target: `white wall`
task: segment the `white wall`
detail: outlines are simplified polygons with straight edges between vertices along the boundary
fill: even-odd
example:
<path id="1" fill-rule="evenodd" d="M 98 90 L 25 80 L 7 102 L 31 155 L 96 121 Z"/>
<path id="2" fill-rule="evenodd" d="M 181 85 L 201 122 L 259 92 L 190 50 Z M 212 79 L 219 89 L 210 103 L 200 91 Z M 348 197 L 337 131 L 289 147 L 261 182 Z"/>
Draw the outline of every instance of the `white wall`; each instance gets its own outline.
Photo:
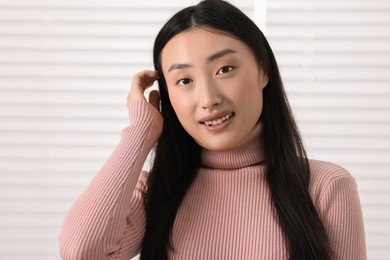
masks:
<path id="1" fill-rule="evenodd" d="M 389 259 L 390 251 L 390 2 L 381 0 L 350 0 L 338 1 L 334 0 L 320 1 L 298 0 L 294 1 L 282 0 L 267 0 L 268 9 L 266 23 L 268 37 L 279 62 L 286 89 L 303 134 L 310 157 L 335 162 L 347 168 L 355 178 L 358 184 L 365 220 L 368 260 Z M 265 0 L 255 0 L 256 4 L 264 4 Z"/>

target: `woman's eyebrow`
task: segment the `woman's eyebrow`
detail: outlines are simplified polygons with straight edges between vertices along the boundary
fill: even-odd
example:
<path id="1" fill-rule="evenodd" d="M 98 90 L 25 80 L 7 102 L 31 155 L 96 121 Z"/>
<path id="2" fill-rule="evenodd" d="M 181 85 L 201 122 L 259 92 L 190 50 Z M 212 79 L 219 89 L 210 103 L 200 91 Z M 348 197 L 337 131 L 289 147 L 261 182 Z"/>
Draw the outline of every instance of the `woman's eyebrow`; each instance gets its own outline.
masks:
<path id="1" fill-rule="evenodd" d="M 209 63 L 220 58 L 229 54 L 236 53 L 238 53 L 234 50 L 230 49 L 226 48 L 227 49 L 224 49 L 213 54 L 207 58 L 207 62 Z"/>
<path id="2" fill-rule="evenodd" d="M 176 64 L 172 64 L 169 69 L 168 72 L 171 72 L 172 70 L 183 69 L 192 67 L 192 65 L 188 64 L 180 64 L 174 63 Z"/>
<path id="3" fill-rule="evenodd" d="M 207 58 L 207 63 L 209 63 L 218 59 L 229 54 L 236 53 L 238 53 L 234 50 L 226 48 L 213 54 Z M 193 67 L 192 65 L 188 64 L 184 64 L 174 63 L 176 64 L 172 64 L 169 69 L 168 72 L 170 72 L 173 70 L 189 68 Z"/>

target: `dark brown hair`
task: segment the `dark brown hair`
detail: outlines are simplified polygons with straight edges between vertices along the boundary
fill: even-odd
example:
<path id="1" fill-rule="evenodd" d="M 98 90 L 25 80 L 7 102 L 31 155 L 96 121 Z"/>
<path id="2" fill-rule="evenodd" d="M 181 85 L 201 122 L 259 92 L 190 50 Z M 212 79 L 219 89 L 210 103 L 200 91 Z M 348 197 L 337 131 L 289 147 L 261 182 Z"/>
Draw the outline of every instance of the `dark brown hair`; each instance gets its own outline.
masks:
<path id="1" fill-rule="evenodd" d="M 142 246 L 141 260 L 168 259 L 168 250 L 174 250 L 174 246 L 171 241 L 172 228 L 179 208 L 186 193 L 195 178 L 200 166 L 201 148 L 182 127 L 170 103 L 166 84 L 161 66 L 161 52 L 168 41 L 178 34 L 195 27 L 205 27 L 225 32 L 246 44 L 253 52 L 259 65 L 268 74 L 269 82 L 263 93 L 263 111 L 261 116 L 263 145 L 262 149 L 265 153 L 266 173 L 268 183 L 274 208 L 284 235 L 290 258 L 296 260 L 311 259 L 331 259 L 331 251 L 326 232 L 314 206 L 308 191 L 310 179 L 310 172 L 308 160 L 284 90 L 278 67 L 273 53 L 264 35 L 254 23 L 241 11 L 227 2 L 218 0 L 205 0 L 196 5 L 184 9 L 175 14 L 162 28 L 156 38 L 154 46 L 154 65 L 160 76 L 158 81 L 160 90 L 161 102 L 161 111 L 164 119 L 163 132 L 159 139 L 155 152 L 155 160 L 148 181 L 148 190 L 145 197 L 146 219 L 146 229 Z"/>

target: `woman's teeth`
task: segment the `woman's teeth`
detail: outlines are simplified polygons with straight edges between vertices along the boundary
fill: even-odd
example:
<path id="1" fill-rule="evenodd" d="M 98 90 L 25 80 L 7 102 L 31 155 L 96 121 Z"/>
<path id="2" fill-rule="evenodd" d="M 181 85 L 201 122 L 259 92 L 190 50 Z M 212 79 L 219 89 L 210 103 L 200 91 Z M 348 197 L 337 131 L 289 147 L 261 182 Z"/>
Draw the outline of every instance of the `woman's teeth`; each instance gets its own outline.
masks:
<path id="1" fill-rule="evenodd" d="M 233 116 L 233 112 L 219 119 L 208 121 L 203 122 L 208 126 L 215 126 L 220 124 L 231 118 Z"/>

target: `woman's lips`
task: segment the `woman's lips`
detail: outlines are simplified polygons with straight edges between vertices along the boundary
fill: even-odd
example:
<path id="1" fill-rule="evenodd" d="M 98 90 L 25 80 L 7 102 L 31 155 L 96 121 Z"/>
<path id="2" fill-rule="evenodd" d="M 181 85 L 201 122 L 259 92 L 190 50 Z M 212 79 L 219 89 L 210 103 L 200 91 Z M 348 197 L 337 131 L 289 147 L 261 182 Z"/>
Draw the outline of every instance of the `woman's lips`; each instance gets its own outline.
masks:
<path id="1" fill-rule="evenodd" d="M 231 113 L 225 113 L 218 116 L 213 115 L 213 116 L 206 117 L 202 120 L 206 119 L 208 120 L 202 121 L 200 122 L 209 130 L 214 131 L 218 131 L 223 129 L 229 125 L 230 125 L 231 121 L 235 114 L 234 112 L 229 112 Z"/>
<path id="2" fill-rule="evenodd" d="M 222 119 L 224 117 L 228 116 L 229 114 L 233 114 L 234 116 L 234 112 L 227 110 L 220 110 L 222 111 L 215 112 L 206 116 L 202 117 L 199 121 L 201 124 L 205 124 L 205 122 L 207 122 L 211 121 L 211 122 L 215 120 Z"/>
<path id="3" fill-rule="evenodd" d="M 227 115 L 220 118 L 212 119 L 214 120 L 205 121 L 204 124 L 206 124 L 208 126 L 215 126 L 221 124 L 232 117 L 233 116 L 233 112 L 232 112 L 228 114 Z"/>

